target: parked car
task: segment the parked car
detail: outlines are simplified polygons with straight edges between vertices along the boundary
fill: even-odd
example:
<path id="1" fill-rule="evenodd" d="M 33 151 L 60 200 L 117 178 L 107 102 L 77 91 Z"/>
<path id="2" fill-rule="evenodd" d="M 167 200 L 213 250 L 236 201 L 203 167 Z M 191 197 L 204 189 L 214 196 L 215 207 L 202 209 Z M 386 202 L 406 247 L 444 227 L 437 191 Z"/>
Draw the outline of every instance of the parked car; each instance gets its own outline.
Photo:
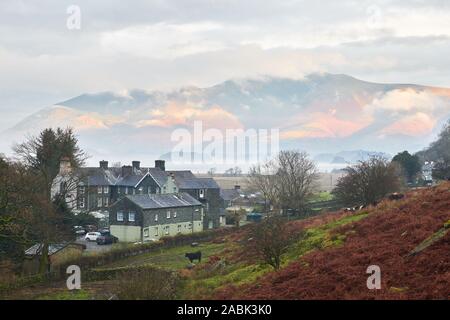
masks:
<path id="1" fill-rule="evenodd" d="M 96 241 L 98 245 L 103 245 L 117 243 L 119 239 L 116 237 L 110 234 L 109 230 L 108 232 L 103 232 L 97 237 Z"/>
<path id="2" fill-rule="evenodd" d="M 80 226 L 74 226 L 73 230 L 74 230 L 76 236 L 81 236 L 86 234 L 86 232 L 84 228 Z"/>
<path id="3" fill-rule="evenodd" d="M 87 225 L 83 228 L 87 231 L 85 232 L 95 232 L 97 231 L 97 227 L 94 225 Z"/>
<path id="4" fill-rule="evenodd" d="M 85 240 L 88 241 L 96 241 L 99 236 L 100 236 L 102 235 L 98 232 L 88 232 L 85 237 Z"/>

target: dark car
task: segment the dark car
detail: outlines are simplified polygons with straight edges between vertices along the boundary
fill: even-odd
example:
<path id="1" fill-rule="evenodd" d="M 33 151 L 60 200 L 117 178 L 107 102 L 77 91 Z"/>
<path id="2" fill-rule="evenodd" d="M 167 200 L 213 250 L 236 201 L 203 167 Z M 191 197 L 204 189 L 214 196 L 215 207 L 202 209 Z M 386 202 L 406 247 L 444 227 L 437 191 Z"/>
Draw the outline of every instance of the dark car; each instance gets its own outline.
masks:
<path id="1" fill-rule="evenodd" d="M 101 235 L 97 237 L 96 243 L 99 245 L 103 245 L 116 243 L 118 242 L 118 238 L 110 234 L 110 232 L 101 232 Z"/>

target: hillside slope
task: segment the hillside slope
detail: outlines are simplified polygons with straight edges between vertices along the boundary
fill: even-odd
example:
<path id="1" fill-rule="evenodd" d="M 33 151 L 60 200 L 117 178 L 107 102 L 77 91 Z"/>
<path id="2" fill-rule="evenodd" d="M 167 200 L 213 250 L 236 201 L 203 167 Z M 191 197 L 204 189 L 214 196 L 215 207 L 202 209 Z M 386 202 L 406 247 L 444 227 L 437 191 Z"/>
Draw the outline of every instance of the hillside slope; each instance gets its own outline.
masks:
<path id="1" fill-rule="evenodd" d="M 450 234 L 449 230 L 450 214 L 450 183 L 445 183 L 440 186 L 408 193 L 406 199 L 396 202 L 384 201 L 375 208 L 370 208 L 366 217 L 333 229 L 330 238 L 346 237 L 341 245 L 320 248 L 302 256 L 279 271 L 266 273 L 255 281 L 238 286 L 229 285 L 216 291 L 215 297 L 221 299 L 450 299 Z M 378 265 L 381 269 L 382 288 L 378 290 L 368 290 L 366 286 L 367 277 L 366 270 L 369 265 Z M 291 229 L 296 230 L 305 227 L 306 221 L 292 223 Z"/>

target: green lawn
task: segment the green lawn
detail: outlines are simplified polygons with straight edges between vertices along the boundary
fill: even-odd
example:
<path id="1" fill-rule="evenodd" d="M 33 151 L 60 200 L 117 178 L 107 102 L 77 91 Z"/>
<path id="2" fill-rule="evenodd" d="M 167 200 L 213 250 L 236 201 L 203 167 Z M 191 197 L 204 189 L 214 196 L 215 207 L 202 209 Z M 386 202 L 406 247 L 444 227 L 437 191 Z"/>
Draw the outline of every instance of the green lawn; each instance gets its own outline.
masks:
<path id="1" fill-rule="evenodd" d="M 129 266 L 137 266 L 150 264 L 173 270 L 178 270 L 184 268 L 188 265 L 189 261 L 185 256 L 185 253 L 200 251 L 202 252 L 202 261 L 206 261 L 209 256 L 218 254 L 225 248 L 225 244 L 202 243 L 197 247 L 192 247 L 189 245 L 165 249 L 161 249 L 160 251 L 153 252 L 120 260 L 106 266 L 104 268 L 113 268 Z"/>
<path id="2" fill-rule="evenodd" d="M 311 197 L 310 202 L 311 203 L 326 201 L 330 201 L 334 199 L 334 196 L 329 192 L 322 192 L 315 194 Z"/>

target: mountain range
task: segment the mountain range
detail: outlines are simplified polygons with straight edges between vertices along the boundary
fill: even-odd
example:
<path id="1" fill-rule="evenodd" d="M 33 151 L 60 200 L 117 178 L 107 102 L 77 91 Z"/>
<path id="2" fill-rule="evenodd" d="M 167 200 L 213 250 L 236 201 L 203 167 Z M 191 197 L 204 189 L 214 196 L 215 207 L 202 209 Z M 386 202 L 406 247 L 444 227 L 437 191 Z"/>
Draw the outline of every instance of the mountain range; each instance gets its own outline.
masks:
<path id="1" fill-rule="evenodd" d="M 203 129 L 216 128 L 223 132 L 227 129 L 279 129 L 280 148 L 305 150 L 315 156 L 322 154 L 336 154 L 344 150 L 372 150 L 393 154 L 401 150 L 417 151 L 423 148 L 434 138 L 444 122 L 450 117 L 450 89 L 410 84 L 386 84 L 366 82 L 349 76 L 323 73 L 310 75 L 297 79 L 266 77 L 252 79 L 230 80 L 207 88 L 187 87 L 165 92 L 161 91 L 132 90 L 121 92 L 105 92 L 81 95 L 42 109 L 20 121 L 2 133 L 1 151 L 6 151 L 14 141 L 21 142 L 27 134 L 35 134 L 44 127 L 71 126 L 77 132 L 82 148 L 90 154 L 92 162 L 104 159 L 127 161 L 138 159 L 149 162 L 163 154 L 170 153 L 176 143 L 170 139 L 174 129 L 183 128 L 191 131 L 196 120 L 202 121 Z"/>

